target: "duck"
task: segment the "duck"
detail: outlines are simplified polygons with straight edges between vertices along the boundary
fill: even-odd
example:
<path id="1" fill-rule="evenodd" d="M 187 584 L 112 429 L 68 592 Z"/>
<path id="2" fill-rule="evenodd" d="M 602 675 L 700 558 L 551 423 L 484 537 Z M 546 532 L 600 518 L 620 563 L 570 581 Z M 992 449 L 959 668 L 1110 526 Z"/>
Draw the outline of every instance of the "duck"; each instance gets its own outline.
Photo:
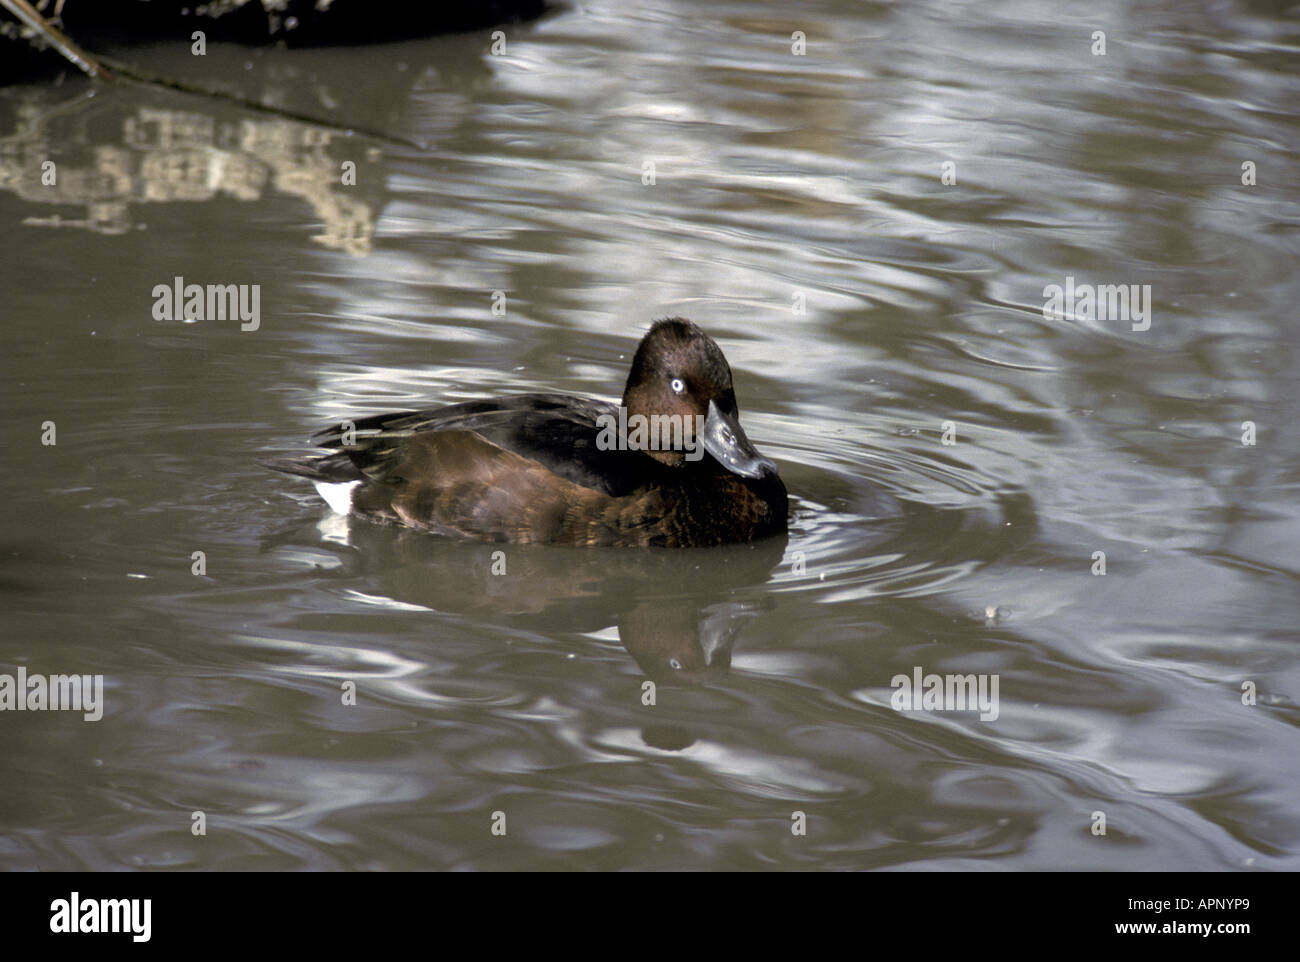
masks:
<path id="1" fill-rule="evenodd" d="M 656 319 L 637 346 L 620 404 L 567 394 L 529 393 L 342 421 L 314 434 L 314 442 L 331 453 L 313 456 L 258 459 L 263 467 L 312 480 L 331 509 L 340 514 L 466 541 L 594 547 L 685 548 L 744 543 L 788 532 L 788 495 L 774 462 L 757 451 L 741 427 L 730 366 L 716 341 L 686 317 Z"/>

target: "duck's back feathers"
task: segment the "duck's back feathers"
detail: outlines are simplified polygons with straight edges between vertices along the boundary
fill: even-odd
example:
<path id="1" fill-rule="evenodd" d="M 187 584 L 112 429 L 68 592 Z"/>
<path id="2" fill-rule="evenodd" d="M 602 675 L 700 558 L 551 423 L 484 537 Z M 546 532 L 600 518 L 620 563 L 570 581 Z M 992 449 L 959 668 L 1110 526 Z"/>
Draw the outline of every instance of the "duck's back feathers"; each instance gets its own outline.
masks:
<path id="1" fill-rule="evenodd" d="M 334 425 L 313 436 L 319 446 L 340 449 L 322 457 L 263 459 L 264 466 L 314 480 L 324 496 L 343 490 L 327 486 L 362 481 L 330 504 L 372 520 L 387 521 L 457 537 L 518 543 L 545 542 L 589 545 L 650 544 L 664 540 L 653 529 L 663 516 L 663 497 L 655 490 L 633 499 L 626 496 L 646 485 L 647 458 L 638 453 L 597 448 L 597 416 L 618 413 L 613 404 L 576 397 L 536 394 L 374 416 Z M 667 470 L 650 461 L 651 472 Z"/>
<path id="2" fill-rule="evenodd" d="M 645 459 L 634 452 L 599 449 L 597 445 L 599 416 L 617 417 L 617 406 L 607 402 L 558 394 L 525 394 L 493 400 L 465 402 L 438 408 L 373 416 L 337 424 L 318 432 L 312 438 L 320 447 L 339 448 L 364 476 L 376 477 L 370 469 L 396 446 L 410 438 L 435 433 L 470 432 L 506 451 L 538 463 L 567 481 L 611 495 L 625 494 L 645 482 Z M 331 475 L 346 473 L 346 468 L 334 460 L 329 456 Z M 317 478 L 301 469 L 289 472 Z M 332 476 L 325 480 L 346 480 Z"/>

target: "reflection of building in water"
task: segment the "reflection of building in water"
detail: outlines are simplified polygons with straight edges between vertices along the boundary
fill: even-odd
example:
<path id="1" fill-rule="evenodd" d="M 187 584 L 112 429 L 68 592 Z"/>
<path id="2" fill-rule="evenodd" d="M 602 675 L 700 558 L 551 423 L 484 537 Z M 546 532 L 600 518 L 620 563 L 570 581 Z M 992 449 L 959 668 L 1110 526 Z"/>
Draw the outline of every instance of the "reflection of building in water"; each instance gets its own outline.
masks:
<path id="1" fill-rule="evenodd" d="M 155 202 L 203 202 L 228 197 L 241 202 L 261 199 L 269 181 L 273 190 L 305 199 L 324 223 L 324 231 L 312 238 L 330 248 L 362 255 L 369 250 L 373 233 L 372 208 L 356 188 L 342 183 L 342 162 L 362 158 L 333 156 L 328 149 L 341 136 L 329 130 L 277 118 L 219 121 L 205 113 L 139 107 L 122 121 L 120 144 L 89 144 L 84 123 L 76 127 L 77 136 L 52 136 L 58 111 L 44 112 L 33 104 L 21 104 L 14 134 L 0 138 L 0 187 L 33 204 L 82 207 L 83 217 L 68 218 L 57 212 L 48 217 L 27 217 L 24 224 L 77 227 L 105 234 L 120 234 L 133 228 L 131 205 Z M 47 161 L 56 163 L 54 186 L 42 183 Z M 349 153 L 358 153 L 355 141 L 348 141 Z M 364 159 L 374 161 L 378 155 L 372 148 Z"/>

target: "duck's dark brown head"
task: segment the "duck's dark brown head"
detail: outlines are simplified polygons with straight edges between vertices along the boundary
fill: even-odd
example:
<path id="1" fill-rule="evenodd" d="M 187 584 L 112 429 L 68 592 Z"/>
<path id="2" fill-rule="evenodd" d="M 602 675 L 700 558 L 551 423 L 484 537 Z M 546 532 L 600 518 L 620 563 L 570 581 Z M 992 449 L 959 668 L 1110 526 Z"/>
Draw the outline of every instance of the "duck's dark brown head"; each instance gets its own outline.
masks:
<path id="1" fill-rule="evenodd" d="M 673 448 L 643 451 L 666 465 L 682 466 L 708 456 L 727 470 L 742 477 L 759 478 L 776 473 L 776 464 L 757 452 L 741 428 L 730 367 L 718 344 L 694 323 L 679 316 L 656 321 L 641 341 L 634 358 L 622 401 L 631 424 L 637 415 L 654 424 L 654 417 L 676 416 L 687 429 Z"/>

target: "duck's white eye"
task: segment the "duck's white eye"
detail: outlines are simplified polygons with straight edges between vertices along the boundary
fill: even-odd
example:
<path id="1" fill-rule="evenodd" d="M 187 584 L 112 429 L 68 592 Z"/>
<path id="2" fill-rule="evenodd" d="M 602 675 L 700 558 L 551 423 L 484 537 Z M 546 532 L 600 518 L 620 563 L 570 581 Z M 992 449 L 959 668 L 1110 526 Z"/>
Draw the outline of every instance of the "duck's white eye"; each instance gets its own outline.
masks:
<path id="1" fill-rule="evenodd" d="M 678 378 L 674 378 L 671 382 L 671 388 L 675 393 L 680 394 L 685 390 L 685 385 L 682 379 Z"/>

